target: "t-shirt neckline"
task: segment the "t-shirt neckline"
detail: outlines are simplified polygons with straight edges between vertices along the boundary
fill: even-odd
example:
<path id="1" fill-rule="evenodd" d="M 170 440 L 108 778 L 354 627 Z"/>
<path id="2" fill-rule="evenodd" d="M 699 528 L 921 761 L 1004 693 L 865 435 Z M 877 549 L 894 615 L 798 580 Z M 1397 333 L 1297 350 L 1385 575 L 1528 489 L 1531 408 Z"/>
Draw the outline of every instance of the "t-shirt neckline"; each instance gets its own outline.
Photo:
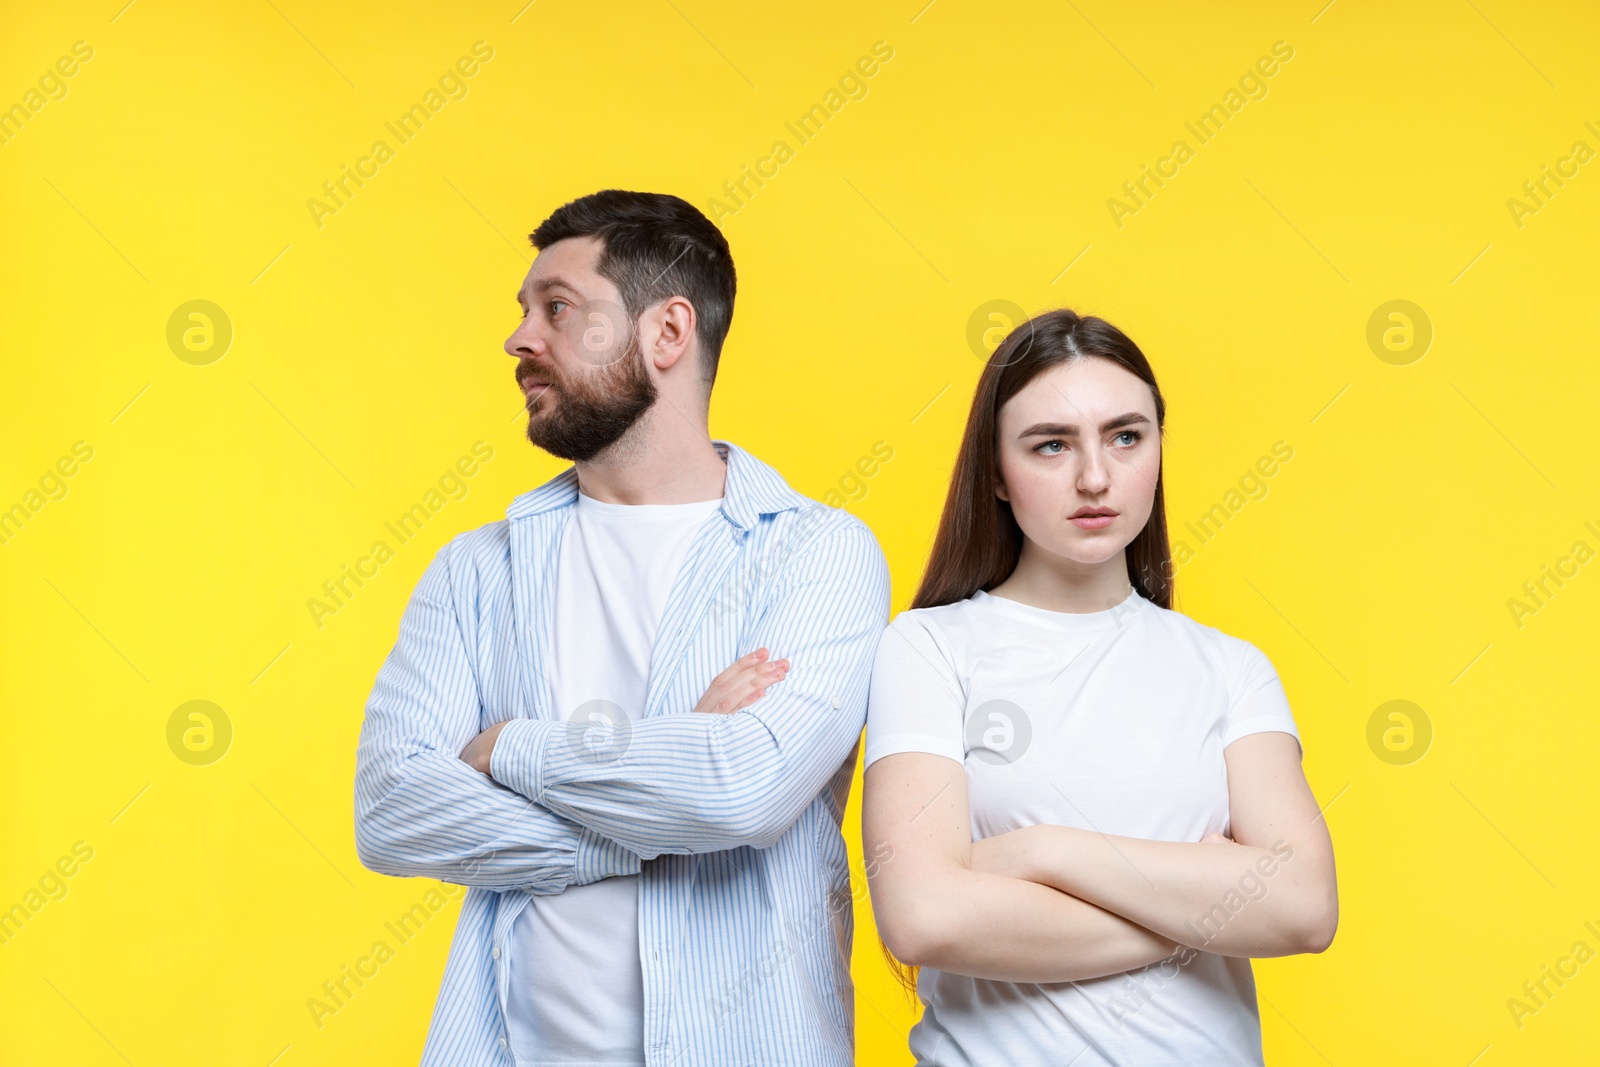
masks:
<path id="1" fill-rule="evenodd" d="M 1117 628 L 1132 613 L 1142 608 L 1144 599 L 1134 587 L 1120 603 L 1101 611 L 1082 613 L 1062 612 L 1035 606 L 980 590 L 976 591 L 968 600 L 982 610 L 1029 624 L 1061 632 L 1089 632 Z"/>
<path id="2" fill-rule="evenodd" d="M 721 497 L 700 501 L 666 504 L 625 504 L 603 501 L 585 494 L 579 489 L 576 500 L 576 507 L 586 515 L 608 520 L 639 521 L 689 519 L 710 514 L 720 508 L 725 498 Z"/>

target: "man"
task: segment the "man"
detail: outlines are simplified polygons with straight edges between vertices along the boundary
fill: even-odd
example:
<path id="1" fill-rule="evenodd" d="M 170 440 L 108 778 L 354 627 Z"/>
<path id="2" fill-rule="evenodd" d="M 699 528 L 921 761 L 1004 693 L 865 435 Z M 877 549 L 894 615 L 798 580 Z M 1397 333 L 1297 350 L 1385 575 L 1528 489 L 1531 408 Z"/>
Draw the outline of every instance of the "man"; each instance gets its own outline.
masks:
<path id="1" fill-rule="evenodd" d="M 423 1065 L 605 1065 L 852 1064 L 851 887 L 840 823 L 855 764 L 876 644 L 888 617 L 888 569 L 872 532 L 855 517 L 799 495 L 754 455 L 708 435 L 709 394 L 732 313 L 736 276 L 726 240 L 700 212 L 678 197 L 608 190 L 563 205 L 530 236 L 539 253 L 518 294 L 525 316 L 506 344 L 525 394 L 530 442 L 574 465 L 510 504 L 506 519 L 454 536 L 422 574 L 368 702 L 357 754 L 355 805 L 357 853 L 370 870 L 468 885 L 423 1055 Z"/>

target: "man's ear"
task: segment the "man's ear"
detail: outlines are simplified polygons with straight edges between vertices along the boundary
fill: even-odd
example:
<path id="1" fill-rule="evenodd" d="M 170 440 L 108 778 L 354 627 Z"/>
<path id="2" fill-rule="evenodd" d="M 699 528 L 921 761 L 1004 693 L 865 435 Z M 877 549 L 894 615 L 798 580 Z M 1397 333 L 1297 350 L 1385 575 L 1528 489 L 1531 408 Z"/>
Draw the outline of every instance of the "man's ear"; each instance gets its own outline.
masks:
<path id="1" fill-rule="evenodd" d="M 686 358 L 693 359 L 696 350 L 695 335 L 697 319 L 694 307 L 686 298 L 674 295 L 648 313 L 653 329 L 647 355 L 659 371 L 665 372 Z"/>

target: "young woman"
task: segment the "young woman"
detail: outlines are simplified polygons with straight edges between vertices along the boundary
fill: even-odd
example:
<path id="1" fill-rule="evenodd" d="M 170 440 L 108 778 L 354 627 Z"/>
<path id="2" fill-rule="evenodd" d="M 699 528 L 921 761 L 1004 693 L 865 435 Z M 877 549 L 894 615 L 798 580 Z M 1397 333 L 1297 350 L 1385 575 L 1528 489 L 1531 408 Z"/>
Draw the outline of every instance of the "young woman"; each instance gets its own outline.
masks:
<path id="1" fill-rule="evenodd" d="M 1057 309 L 1018 326 L 995 351 L 980 379 L 926 574 L 910 609 L 893 619 L 878 648 L 869 701 L 863 816 L 873 914 L 892 963 L 926 1005 L 909 1043 L 919 1065 L 1030 1065 L 1261 1064 L 1261 1038 L 1250 958 L 1323 951 L 1335 935 L 1337 899 L 1331 841 L 1301 768 L 1298 732 L 1274 667 L 1254 645 L 1176 613 L 1162 486 L 1161 437 L 1166 407 L 1146 358 L 1128 336 L 1101 319 Z"/>

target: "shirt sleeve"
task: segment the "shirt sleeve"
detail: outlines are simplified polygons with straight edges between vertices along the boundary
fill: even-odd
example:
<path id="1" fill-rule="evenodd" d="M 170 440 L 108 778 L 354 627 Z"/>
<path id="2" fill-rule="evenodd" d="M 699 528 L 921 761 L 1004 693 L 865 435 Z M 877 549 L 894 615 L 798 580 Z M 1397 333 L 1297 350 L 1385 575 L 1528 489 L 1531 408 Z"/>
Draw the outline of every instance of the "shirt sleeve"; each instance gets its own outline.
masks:
<path id="1" fill-rule="evenodd" d="M 1241 737 L 1258 732 L 1277 731 L 1288 733 L 1300 743 L 1300 735 L 1280 679 L 1269 658 L 1251 643 L 1238 639 L 1230 694 L 1230 707 L 1224 722 L 1222 743 L 1224 748 Z"/>
<path id="2" fill-rule="evenodd" d="M 641 857 L 608 838 L 548 810 L 474 770 L 457 755 L 485 725 L 482 698 L 460 622 L 464 604 L 453 580 L 452 554 L 459 537 L 443 546 L 425 570 L 401 616 L 397 641 L 379 671 L 367 704 L 356 753 L 355 792 L 355 842 L 359 860 L 371 871 L 402 877 L 422 877 L 498 891 L 521 890 L 544 896 L 615 875 L 640 873 Z"/>
<path id="3" fill-rule="evenodd" d="M 790 658 L 793 669 L 750 706 L 730 714 L 679 712 L 633 721 L 624 756 L 598 762 L 569 740 L 568 723 L 529 718 L 513 718 L 498 737 L 489 762 L 492 777 L 547 809 L 586 827 L 641 857 L 771 847 L 789 831 L 860 744 L 867 700 L 870 664 L 889 609 L 890 588 L 887 562 L 870 528 L 848 513 L 827 508 L 831 525 L 786 556 L 781 583 L 740 642 L 739 654 L 765 646 L 775 658 Z"/>
<path id="4" fill-rule="evenodd" d="M 932 753 L 963 763 L 966 756 L 963 729 L 966 697 L 947 645 L 933 623 L 917 612 L 902 612 L 881 635 L 875 656 L 869 696 L 864 767 L 887 755 L 905 752 Z"/>

